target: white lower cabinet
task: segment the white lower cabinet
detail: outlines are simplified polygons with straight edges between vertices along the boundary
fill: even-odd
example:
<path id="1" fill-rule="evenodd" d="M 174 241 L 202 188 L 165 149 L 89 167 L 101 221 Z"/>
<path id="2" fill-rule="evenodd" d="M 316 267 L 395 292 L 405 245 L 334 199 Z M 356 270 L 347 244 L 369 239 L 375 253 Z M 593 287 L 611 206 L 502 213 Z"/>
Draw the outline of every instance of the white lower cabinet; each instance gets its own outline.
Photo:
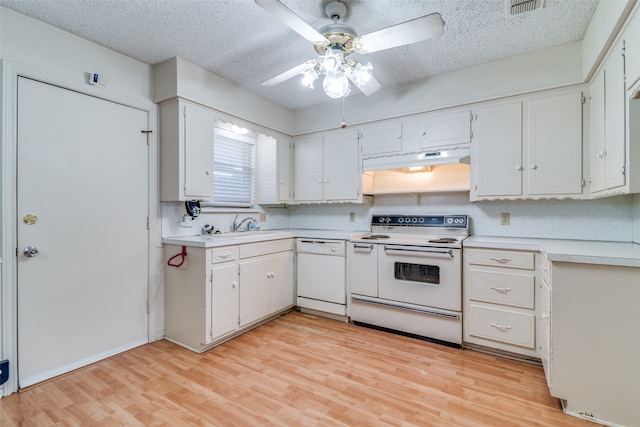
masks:
<path id="1" fill-rule="evenodd" d="M 465 248 L 463 256 L 463 295 L 464 300 L 463 339 L 465 345 L 479 346 L 529 357 L 537 357 L 536 340 L 535 286 L 536 282 L 535 253 L 529 252 L 486 249 Z"/>
<path id="2" fill-rule="evenodd" d="M 187 247 L 186 261 L 180 268 L 166 265 L 168 259 L 182 251 L 180 246 L 166 244 L 165 249 L 165 338 L 193 351 L 202 352 L 249 329 L 262 323 L 293 307 L 295 303 L 294 260 L 294 239 L 278 240 L 210 248 Z"/>

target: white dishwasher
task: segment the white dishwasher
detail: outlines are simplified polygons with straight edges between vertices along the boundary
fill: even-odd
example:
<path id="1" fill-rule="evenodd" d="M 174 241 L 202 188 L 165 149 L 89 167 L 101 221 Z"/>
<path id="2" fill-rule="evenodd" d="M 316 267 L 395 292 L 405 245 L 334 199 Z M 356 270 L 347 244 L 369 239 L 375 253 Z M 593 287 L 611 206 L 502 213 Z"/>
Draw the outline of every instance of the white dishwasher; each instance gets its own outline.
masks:
<path id="1" fill-rule="evenodd" d="M 342 240 L 312 239 L 298 238 L 297 243 L 297 287 L 298 293 L 297 304 L 302 310 L 307 309 L 346 317 L 346 242 Z"/>

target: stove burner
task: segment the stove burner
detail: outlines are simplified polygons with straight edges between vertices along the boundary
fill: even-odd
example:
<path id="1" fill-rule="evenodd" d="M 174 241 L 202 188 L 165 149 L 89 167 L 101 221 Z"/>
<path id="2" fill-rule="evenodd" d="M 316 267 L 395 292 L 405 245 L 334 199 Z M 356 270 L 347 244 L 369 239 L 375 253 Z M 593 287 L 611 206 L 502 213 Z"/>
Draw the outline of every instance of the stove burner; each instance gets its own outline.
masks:
<path id="1" fill-rule="evenodd" d="M 378 234 L 373 234 L 371 235 L 362 237 L 362 239 L 372 240 L 381 239 L 388 239 L 389 237 L 388 235 Z"/>
<path id="2" fill-rule="evenodd" d="M 438 243 L 447 244 L 456 243 L 458 239 L 454 238 L 450 238 L 444 237 L 445 238 L 441 238 L 430 240 L 429 239 L 429 243 Z"/>

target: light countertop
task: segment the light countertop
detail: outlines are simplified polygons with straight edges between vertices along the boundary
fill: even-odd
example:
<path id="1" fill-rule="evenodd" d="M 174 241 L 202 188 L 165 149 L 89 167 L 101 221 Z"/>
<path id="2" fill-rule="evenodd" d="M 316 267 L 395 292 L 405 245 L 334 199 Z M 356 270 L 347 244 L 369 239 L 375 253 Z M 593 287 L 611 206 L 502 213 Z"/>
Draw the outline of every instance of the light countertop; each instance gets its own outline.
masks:
<path id="1" fill-rule="evenodd" d="M 238 244 L 251 243 L 272 240 L 291 238 L 325 239 L 348 240 L 354 235 L 363 233 L 363 231 L 326 230 L 301 229 L 287 229 L 283 230 L 266 230 L 245 232 L 227 233 L 212 235 L 201 235 L 187 236 L 169 237 L 161 239 L 163 244 L 208 248 Z"/>
<path id="2" fill-rule="evenodd" d="M 618 242 L 529 238 L 509 237 L 471 236 L 463 241 L 463 247 L 472 248 L 481 248 L 538 251 L 544 254 L 553 262 L 567 262 L 636 267 L 640 267 L 640 244 L 628 242 Z M 200 235 L 163 238 L 161 242 L 165 244 L 207 248 L 290 238 L 349 240 L 354 236 L 367 231 L 324 230 L 304 229 L 283 229 L 246 232 L 228 233 L 216 235 Z"/>
<path id="3" fill-rule="evenodd" d="M 586 241 L 578 240 L 544 239 L 507 237 L 472 236 L 463 241 L 463 247 L 472 248 L 481 248 L 504 249 L 539 251 L 546 255 L 551 262 L 565 262 L 635 267 L 640 267 L 640 244 L 628 242 Z"/>

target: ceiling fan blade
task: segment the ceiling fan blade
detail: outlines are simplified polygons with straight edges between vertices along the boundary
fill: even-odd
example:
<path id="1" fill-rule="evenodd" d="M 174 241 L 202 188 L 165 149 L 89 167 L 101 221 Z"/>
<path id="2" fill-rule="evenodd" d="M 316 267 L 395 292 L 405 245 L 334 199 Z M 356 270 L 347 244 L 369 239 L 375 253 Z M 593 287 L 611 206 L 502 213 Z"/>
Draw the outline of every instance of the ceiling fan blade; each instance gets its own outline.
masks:
<path id="1" fill-rule="evenodd" d="M 256 3 L 282 22 L 308 40 L 315 44 L 329 44 L 328 40 L 314 28 L 304 21 L 282 3 L 278 0 L 255 0 Z"/>
<path id="2" fill-rule="evenodd" d="M 316 60 L 311 60 L 290 69 L 262 83 L 263 86 L 273 86 L 279 84 L 304 72 L 313 68 L 316 64 Z"/>
<path id="3" fill-rule="evenodd" d="M 439 13 L 434 13 L 429 15 L 389 27 L 358 37 L 354 41 L 354 45 L 358 53 L 369 53 L 417 42 L 438 37 L 444 32 L 444 22 Z"/>
<path id="4" fill-rule="evenodd" d="M 366 83 L 361 83 L 359 84 L 355 76 L 351 73 L 347 73 L 346 75 L 353 84 L 361 91 L 367 96 L 371 95 L 379 90 L 382 86 L 380 82 L 371 75 L 369 79 Z"/>

